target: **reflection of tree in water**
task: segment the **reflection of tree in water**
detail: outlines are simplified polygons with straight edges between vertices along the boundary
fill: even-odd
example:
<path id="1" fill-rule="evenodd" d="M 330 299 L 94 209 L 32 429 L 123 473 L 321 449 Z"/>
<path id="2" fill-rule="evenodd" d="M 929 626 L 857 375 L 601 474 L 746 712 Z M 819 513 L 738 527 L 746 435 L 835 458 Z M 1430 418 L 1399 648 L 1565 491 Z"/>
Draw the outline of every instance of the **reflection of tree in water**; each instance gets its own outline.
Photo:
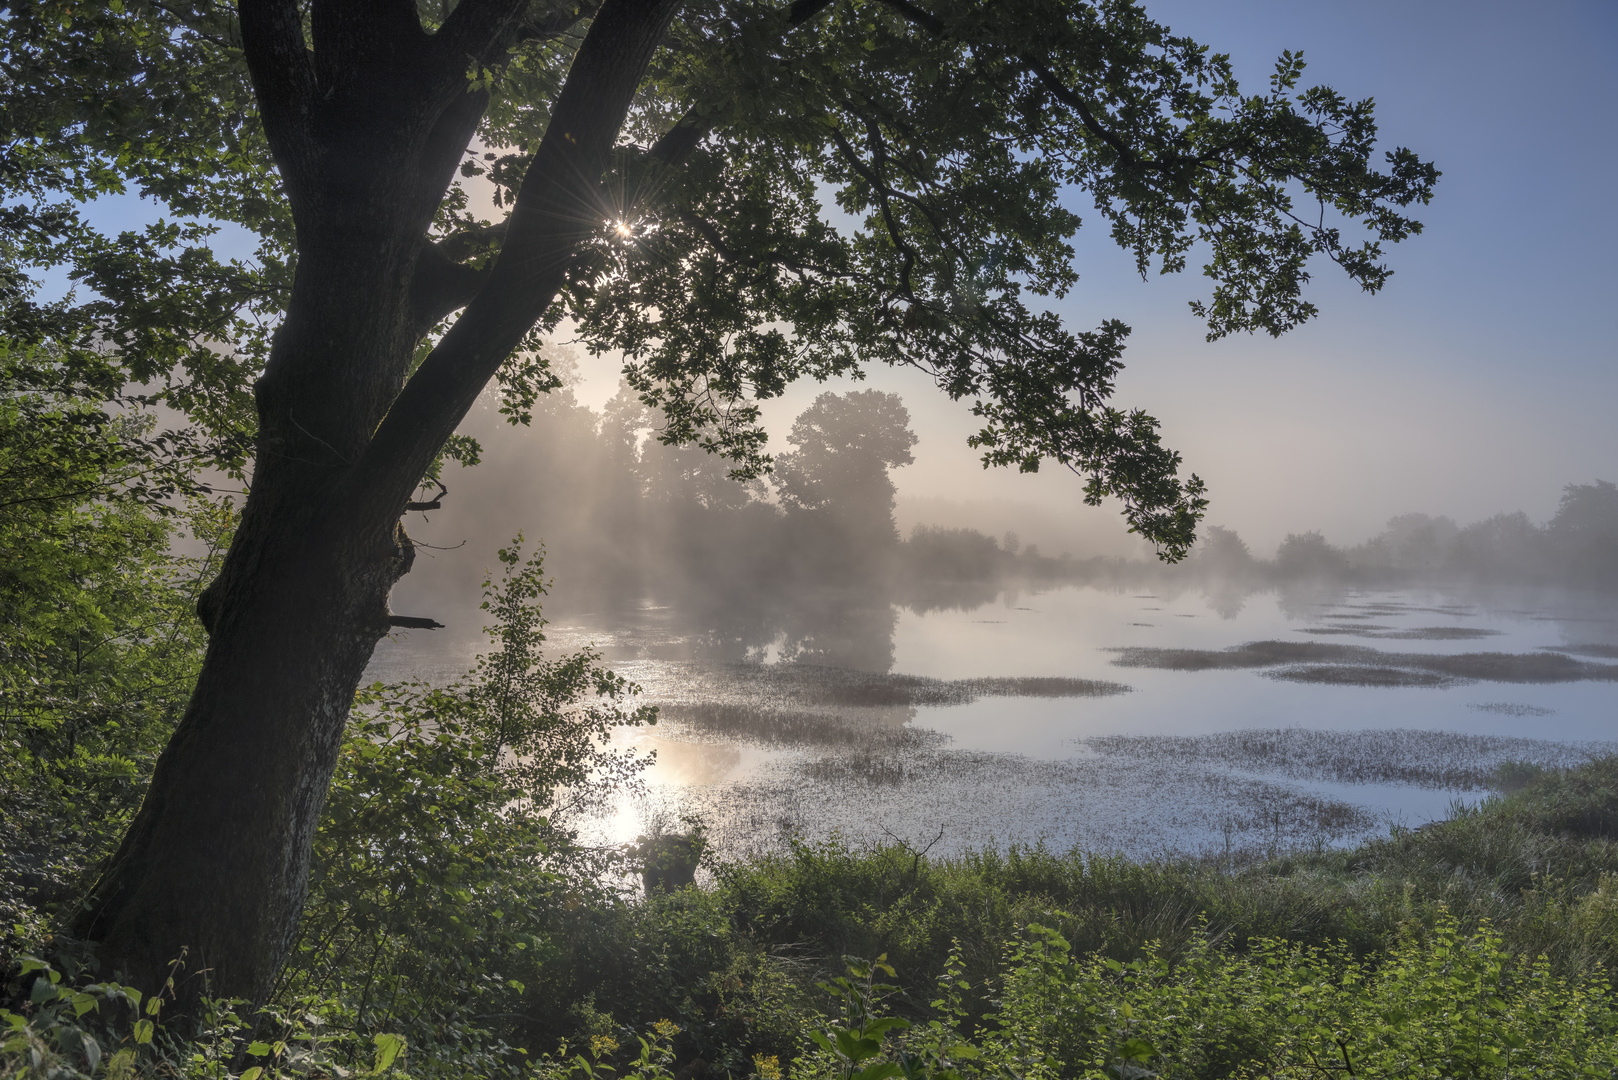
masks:
<path id="1" fill-rule="evenodd" d="M 670 606 L 676 611 L 667 630 L 691 644 L 693 658 L 727 662 L 777 660 L 885 673 L 892 668 L 898 612 L 888 590 L 878 581 L 859 587 L 846 586 L 794 587 L 789 583 L 748 592 L 685 596 Z"/>
<path id="2" fill-rule="evenodd" d="M 1248 598 L 1254 590 L 1250 585 L 1225 581 L 1215 581 L 1205 589 L 1204 595 L 1210 609 L 1223 620 L 1234 620 L 1245 608 Z"/>
<path id="3" fill-rule="evenodd" d="M 1289 620 L 1309 619 L 1317 616 L 1322 608 L 1339 605 L 1346 596 L 1346 589 L 1341 585 L 1319 580 L 1306 579 L 1299 581 L 1289 582 L 1276 589 L 1278 607 L 1282 615 Z"/>
<path id="4" fill-rule="evenodd" d="M 898 610 L 882 590 L 823 589 L 801 599 L 783 630 L 782 659 L 875 672 L 891 671 L 894 660 L 894 635 L 898 620 Z"/>

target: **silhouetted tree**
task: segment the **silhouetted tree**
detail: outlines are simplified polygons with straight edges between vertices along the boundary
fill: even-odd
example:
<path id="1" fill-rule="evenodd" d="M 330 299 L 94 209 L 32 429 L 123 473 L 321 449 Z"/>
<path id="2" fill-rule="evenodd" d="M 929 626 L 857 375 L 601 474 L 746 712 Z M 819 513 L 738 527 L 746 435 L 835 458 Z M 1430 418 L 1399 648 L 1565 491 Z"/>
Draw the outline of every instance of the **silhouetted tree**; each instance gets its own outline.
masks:
<path id="1" fill-rule="evenodd" d="M 1329 544 L 1319 531 L 1311 531 L 1300 534 L 1288 534 L 1278 547 L 1275 565 L 1277 575 L 1286 580 L 1327 579 L 1339 577 L 1347 570 L 1348 564 L 1343 553 Z"/>
<path id="2" fill-rule="evenodd" d="M 775 485 L 784 505 L 792 510 L 813 512 L 834 523 L 854 548 L 892 543 L 899 539 L 894 518 L 896 489 L 889 470 L 913 463 L 911 449 L 918 440 L 909 428 L 909 414 L 898 395 L 869 389 L 840 395 L 825 392 L 795 419 L 787 438 L 798 449 L 781 454 L 775 464 Z"/>
<path id="3" fill-rule="evenodd" d="M 1544 530 L 1532 523 L 1524 512 L 1506 513 L 1467 525 L 1460 530 L 1452 546 L 1447 566 L 1461 574 L 1498 581 L 1529 581 L 1547 578 L 1549 568 L 1546 561 L 1547 542 Z"/>
<path id="4" fill-rule="evenodd" d="M 1588 485 L 1570 484 L 1564 488 L 1557 512 L 1547 526 L 1548 537 L 1571 580 L 1596 584 L 1618 584 L 1618 486 L 1606 481 L 1597 480 Z"/>
<path id="5" fill-rule="evenodd" d="M 1218 526 L 1206 528 L 1193 553 L 1194 567 L 1205 574 L 1238 582 L 1252 577 L 1256 571 L 1257 565 L 1246 543 L 1236 531 Z"/>
<path id="6" fill-rule="evenodd" d="M 1242 94 L 1226 59 L 1153 23 L 1133 4 L 878 2 L 715 0 L 462 0 L 458 5 L 391 0 L 196 0 L 108 5 L 35 0 L 4 6 L 5 138 L 28 153 L 7 158 L 6 334 L 114 355 L 139 382 L 175 384 L 172 401 L 209 424 L 253 437 L 251 491 L 221 573 L 198 605 L 210 646 L 194 695 L 125 840 L 72 927 L 136 985 L 154 991 L 183 947 L 219 996 L 262 1000 L 294 941 L 317 824 L 358 678 L 392 620 L 387 597 L 415 557 L 399 518 L 486 384 L 498 376 L 517 417 L 555 380 L 525 345 L 569 314 L 592 351 L 623 351 L 635 391 L 664 414 L 667 441 L 703 443 L 754 476 L 765 466 L 755 404 L 800 376 L 828 377 L 873 362 L 919 367 L 982 420 L 973 441 L 988 463 L 1030 469 L 1049 459 L 1084 476 L 1088 501 L 1117 496 L 1130 523 L 1172 557 L 1184 554 L 1206 501 L 1147 415 L 1108 406 L 1128 329 L 1116 320 L 1077 334 L 1022 293 L 1061 295 L 1075 283 L 1069 187 L 1083 188 L 1140 269 L 1183 270 L 1194 247 L 1207 253 L 1209 332 L 1284 332 L 1315 313 L 1301 293 L 1312 254 L 1323 253 L 1369 290 L 1388 279 L 1380 247 L 1420 228 L 1401 208 L 1428 200 L 1437 172 L 1401 148 L 1378 171 L 1372 104 L 1300 86 L 1302 59 L 1286 53 L 1266 91 Z M 129 182 L 187 219 L 114 244 L 61 205 Z M 11 271 L 64 261 L 95 296 L 55 308 L 31 304 Z M 213 259 L 197 216 L 235 220 L 266 240 L 259 268 Z M 489 174 L 507 220 L 485 225 L 451 186 L 456 174 Z M 833 229 L 820 207 L 830 190 L 853 226 Z M 1370 227 L 1356 247 L 1335 214 Z"/>

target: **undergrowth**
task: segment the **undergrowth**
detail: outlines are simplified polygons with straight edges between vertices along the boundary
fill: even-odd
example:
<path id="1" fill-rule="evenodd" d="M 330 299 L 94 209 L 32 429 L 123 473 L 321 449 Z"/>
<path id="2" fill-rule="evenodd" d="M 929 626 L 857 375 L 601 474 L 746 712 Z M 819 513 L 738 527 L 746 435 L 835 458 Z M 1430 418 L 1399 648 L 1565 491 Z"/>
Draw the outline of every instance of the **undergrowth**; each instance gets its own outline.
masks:
<path id="1" fill-rule="evenodd" d="M 364 940 L 393 953 L 390 1012 L 361 1004 L 361 961 L 319 954 L 327 979 L 311 981 L 311 945 L 266 1015 L 245 1020 L 241 1003 L 222 1003 L 199 1029 L 137 1038 L 136 1009 L 115 984 L 60 978 L 34 960 L 28 1004 L 7 1014 L 6 1077 L 164 1075 L 273 1080 L 269 1073 L 346 1076 L 404 1069 L 412 1076 L 636 1076 L 800 1078 L 914 1076 L 1139 1077 L 1286 1076 L 1613 1075 L 1618 1007 L 1607 980 L 1618 951 L 1618 758 L 1517 777 L 1521 790 L 1457 810 L 1449 821 L 1345 850 L 1291 854 L 1238 866 L 1199 860 L 1145 862 L 1025 847 L 933 860 L 898 846 L 857 850 L 836 842 L 796 844 L 788 854 L 711 867 L 711 884 L 641 897 L 584 882 L 497 849 L 513 837 L 493 828 L 465 838 L 466 883 L 426 894 L 460 896 L 461 907 L 426 926 L 392 926 L 373 915 Z M 844 975 L 846 957 L 880 955 L 897 976 L 879 985 Z M 315 898 L 328 937 L 333 909 Z"/>

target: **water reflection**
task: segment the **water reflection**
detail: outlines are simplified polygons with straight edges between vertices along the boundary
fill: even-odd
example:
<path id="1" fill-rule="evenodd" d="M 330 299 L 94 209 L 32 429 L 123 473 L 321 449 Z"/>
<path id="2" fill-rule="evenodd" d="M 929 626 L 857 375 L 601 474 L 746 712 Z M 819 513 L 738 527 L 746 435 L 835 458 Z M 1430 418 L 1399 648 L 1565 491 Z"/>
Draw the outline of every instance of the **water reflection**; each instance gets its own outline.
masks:
<path id="1" fill-rule="evenodd" d="M 637 604 L 553 604 L 552 643 L 566 650 L 592 641 L 665 712 L 660 727 L 637 738 L 658 755 L 653 794 L 708 819 L 721 852 L 735 855 L 837 831 L 854 840 L 947 831 L 939 851 L 1020 838 L 1144 854 L 1245 844 L 1341 843 L 1445 814 L 1452 796 L 1478 791 L 1501 760 L 1560 764 L 1601 749 L 1618 706 L 1618 625 L 1610 598 L 1549 590 L 1369 589 L 1295 582 L 1279 589 L 1114 572 L 1086 584 L 930 584 L 922 590 L 884 582 L 729 592 L 667 592 Z M 378 675 L 395 677 L 425 660 L 464 668 L 476 646 L 420 634 L 378 650 Z M 1419 748 L 1438 764 L 1417 768 Z M 1268 757 L 1246 747 L 1278 746 Z"/>

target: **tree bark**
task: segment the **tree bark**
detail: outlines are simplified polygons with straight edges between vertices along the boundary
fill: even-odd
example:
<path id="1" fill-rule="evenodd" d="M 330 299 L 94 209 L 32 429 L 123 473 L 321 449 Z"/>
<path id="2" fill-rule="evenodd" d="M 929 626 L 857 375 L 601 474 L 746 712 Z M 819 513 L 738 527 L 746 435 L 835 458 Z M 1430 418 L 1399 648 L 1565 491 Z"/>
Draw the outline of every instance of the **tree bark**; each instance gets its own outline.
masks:
<path id="1" fill-rule="evenodd" d="M 297 0 L 241 0 L 243 41 L 264 121 L 295 215 L 299 256 L 291 299 L 256 394 L 260 428 L 251 493 L 220 575 L 198 604 L 210 641 L 198 684 L 131 829 L 69 930 L 99 946 L 104 971 L 150 993 L 162 987 L 173 961 L 186 956 L 168 1016 L 193 1013 L 200 996 L 264 1001 L 295 942 L 317 827 L 356 688 L 376 643 L 389 629 L 388 593 L 414 560 L 399 518 L 425 469 L 489 379 L 555 297 L 568 259 L 590 230 L 596 187 L 641 76 L 679 0 L 608 0 L 585 37 L 519 195 L 501 253 L 460 319 L 412 378 L 409 369 L 444 267 L 427 242 L 428 227 L 487 101 L 467 88 L 469 68 L 494 65 L 515 39 L 524 0 L 463 0 L 437 35 L 422 31 L 412 0 L 318 0 L 311 13 L 312 50 L 304 38 Z"/>

